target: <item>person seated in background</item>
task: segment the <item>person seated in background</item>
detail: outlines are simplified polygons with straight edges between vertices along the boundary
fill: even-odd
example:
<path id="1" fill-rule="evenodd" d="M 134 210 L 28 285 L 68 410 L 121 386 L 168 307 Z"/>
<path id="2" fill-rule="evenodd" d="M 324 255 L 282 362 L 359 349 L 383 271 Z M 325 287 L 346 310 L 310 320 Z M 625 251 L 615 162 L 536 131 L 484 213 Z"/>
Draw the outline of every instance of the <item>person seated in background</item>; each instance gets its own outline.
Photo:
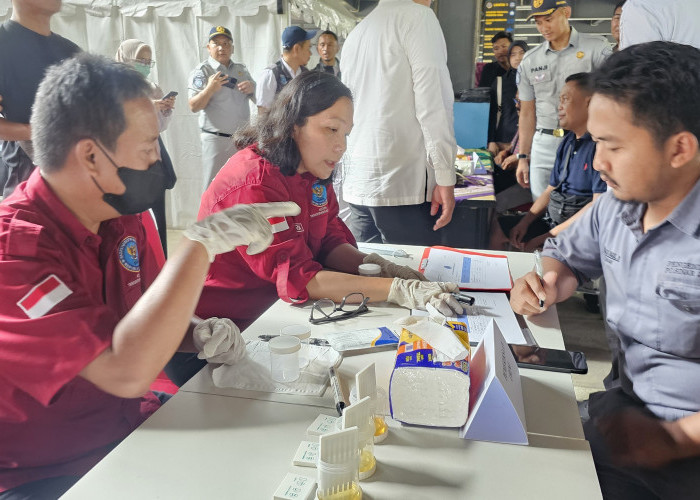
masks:
<path id="1" fill-rule="evenodd" d="M 338 203 L 332 186 L 331 177 L 346 149 L 346 139 L 353 126 L 353 105 L 351 92 L 340 80 L 327 72 L 305 72 L 288 83 L 273 103 L 269 113 L 258 120 L 257 124 L 236 134 L 237 147 L 242 149 L 230 159 L 203 195 L 199 215 L 200 219 L 237 204 L 279 201 L 293 201 L 301 207 L 300 216 L 273 219 L 274 242 L 265 252 L 252 256 L 240 251 L 217 257 L 208 274 L 197 312 L 204 318 L 212 314 L 233 319 L 243 326 L 251 323 L 279 298 L 292 304 L 327 297 L 337 303 L 350 294 L 358 292 L 373 302 L 388 301 L 408 308 L 423 308 L 429 302 L 447 315 L 464 310 L 450 293 L 458 290 L 457 284 L 422 281 L 422 274 L 408 267 L 395 265 L 375 254 L 367 255 L 357 249 L 351 233 L 338 215 Z M 358 265 L 369 262 L 381 265 L 382 277 L 358 276 Z"/>
<path id="2" fill-rule="evenodd" d="M 558 149 L 554 167 L 551 174 L 549 185 L 525 215 L 507 215 L 499 217 L 492 227 L 491 249 L 501 249 L 508 244 L 518 249 L 530 252 L 542 246 L 547 238 L 557 236 L 583 214 L 602 193 L 606 191 L 606 186 L 593 166 L 596 146 L 587 130 L 588 108 L 592 93 L 590 73 L 577 73 L 568 77 L 560 95 L 558 115 L 561 126 L 568 131 Z M 541 217 L 548 212 L 549 221 Z"/>
<path id="3" fill-rule="evenodd" d="M 700 330 L 700 239 L 700 146 L 700 101 L 696 98 L 700 83 L 700 49 L 670 42 L 652 42 L 632 46 L 615 53 L 594 73 L 594 91 L 589 108 L 588 130 L 597 144 L 594 165 L 609 188 L 573 227 L 545 243 L 542 261 L 543 279 L 533 271 L 515 281 L 511 294 L 511 307 L 518 314 L 535 315 L 570 297 L 583 280 L 604 276 L 607 289 L 607 323 L 620 340 L 620 386 L 590 395 L 588 409 L 590 418 L 583 423 L 585 438 L 589 441 L 603 499 L 696 499 L 700 490 Z"/>
<path id="4" fill-rule="evenodd" d="M 248 252 L 262 251 L 272 240 L 272 231 L 266 217 L 298 214 L 298 206 L 262 207 L 237 206 L 187 228 L 177 253 L 168 260 L 160 273 L 156 255 L 160 246 L 149 242 L 146 226 L 152 220 L 140 213 L 164 192 L 164 177 L 158 151 L 158 122 L 148 83 L 132 68 L 100 56 L 83 54 L 50 68 L 38 89 L 30 123 L 38 168 L 0 206 L 0 444 L 0 499 L 57 499 L 160 406 L 160 400 L 148 388 L 177 348 L 194 350 L 191 319 L 209 264 L 215 254 L 248 244 Z M 235 326 L 228 320 L 209 320 L 193 329 L 205 341 L 210 327 Z M 244 343 L 238 336 L 231 348 L 245 353 Z"/>
<path id="5" fill-rule="evenodd" d="M 494 157 L 509 148 L 518 130 L 518 109 L 516 109 L 515 98 L 518 90 L 516 80 L 518 67 L 528 49 L 527 42 L 519 40 L 512 43 L 507 51 L 510 68 L 503 76 L 498 76 L 491 86 L 488 138 L 488 148 Z"/>
<path id="6" fill-rule="evenodd" d="M 495 60 L 484 65 L 481 74 L 479 78 L 478 87 L 484 87 L 489 88 L 498 76 L 503 76 L 509 70 L 508 49 L 513 41 L 513 36 L 511 32 L 501 31 L 494 35 L 491 39 L 493 54 Z"/>

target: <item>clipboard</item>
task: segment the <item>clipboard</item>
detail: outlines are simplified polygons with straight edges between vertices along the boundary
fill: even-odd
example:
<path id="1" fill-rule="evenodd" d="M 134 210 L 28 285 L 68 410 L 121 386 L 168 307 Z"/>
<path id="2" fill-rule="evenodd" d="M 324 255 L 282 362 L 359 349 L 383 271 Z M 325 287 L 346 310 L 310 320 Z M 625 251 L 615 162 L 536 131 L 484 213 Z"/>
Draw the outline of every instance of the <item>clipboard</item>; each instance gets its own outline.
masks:
<path id="1" fill-rule="evenodd" d="M 461 250 L 440 246 L 433 246 L 425 249 L 420 261 L 419 270 L 431 281 L 458 282 L 461 289 L 472 290 L 509 292 L 513 286 L 513 282 L 509 267 L 507 256 L 495 254 L 488 254 L 466 250 Z"/>

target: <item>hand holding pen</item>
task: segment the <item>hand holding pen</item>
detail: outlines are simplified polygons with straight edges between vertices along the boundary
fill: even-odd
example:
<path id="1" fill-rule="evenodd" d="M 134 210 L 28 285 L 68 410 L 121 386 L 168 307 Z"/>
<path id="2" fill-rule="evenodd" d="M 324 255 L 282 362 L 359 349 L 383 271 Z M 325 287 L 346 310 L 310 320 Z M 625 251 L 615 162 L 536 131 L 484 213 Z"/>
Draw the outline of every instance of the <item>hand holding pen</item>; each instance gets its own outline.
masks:
<path id="1" fill-rule="evenodd" d="M 511 291 L 510 303 L 514 312 L 524 315 L 530 315 L 539 314 L 545 311 L 549 304 L 555 301 L 557 295 L 556 286 L 557 273 L 553 272 L 547 273 L 547 278 L 544 278 L 544 271 L 540 251 L 535 251 L 535 269 L 522 277 L 516 280 Z"/>
<path id="2" fill-rule="evenodd" d="M 539 250 L 534 250 L 535 264 L 535 269 L 536 273 L 540 280 L 544 279 L 543 278 L 543 270 L 542 265 L 541 254 Z M 545 300 L 540 293 L 538 294 L 539 300 L 539 307 L 542 308 L 544 307 Z M 545 297 L 546 299 L 546 294 Z"/>

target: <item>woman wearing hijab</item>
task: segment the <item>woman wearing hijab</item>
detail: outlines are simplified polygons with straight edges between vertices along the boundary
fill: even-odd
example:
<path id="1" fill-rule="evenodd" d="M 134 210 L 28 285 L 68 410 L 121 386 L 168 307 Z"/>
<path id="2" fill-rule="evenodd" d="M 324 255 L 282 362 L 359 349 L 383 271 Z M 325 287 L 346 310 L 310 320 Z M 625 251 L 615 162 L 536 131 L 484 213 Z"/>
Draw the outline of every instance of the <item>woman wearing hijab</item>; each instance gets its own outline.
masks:
<path id="1" fill-rule="evenodd" d="M 150 46 L 137 39 L 128 39 L 121 43 L 115 56 L 115 60 L 131 66 L 147 79 L 155 62 L 152 57 L 153 52 Z M 171 118 L 175 102 L 175 95 L 164 99 L 164 93 L 158 85 L 149 81 L 152 90 L 151 97 L 158 112 L 159 131 L 162 133 L 168 126 Z M 165 210 L 165 198 L 163 196 L 152 208 L 164 252 L 167 258 L 167 236 Z M 160 137 L 159 142 L 162 162 L 168 175 L 167 189 L 172 189 L 176 180 L 173 164 L 167 151 Z"/>

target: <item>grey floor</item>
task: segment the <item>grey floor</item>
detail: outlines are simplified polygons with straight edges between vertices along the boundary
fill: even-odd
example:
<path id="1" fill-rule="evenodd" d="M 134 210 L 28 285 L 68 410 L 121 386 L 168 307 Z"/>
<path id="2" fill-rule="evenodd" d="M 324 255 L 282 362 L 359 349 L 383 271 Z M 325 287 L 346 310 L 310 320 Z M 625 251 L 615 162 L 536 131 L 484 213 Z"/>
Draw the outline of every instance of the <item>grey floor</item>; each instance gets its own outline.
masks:
<path id="1" fill-rule="evenodd" d="M 603 389 L 603 379 L 610 369 L 611 363 L 601 315 L 588 312 L 585 307 L 584 301 L 581 295 L 577 294 L 558 306 L 558 313 L 566 347 L 569 350 L 583 351 L 587 358 L 589 372 L 585 375 L 573 375 L 573 382 L 578 400 L 586 400 L 590 393 Z M 169 254 L 172 254 L 181 238 L 182 231 L 171 229 L 168 233 L 168 242 Z"/>

